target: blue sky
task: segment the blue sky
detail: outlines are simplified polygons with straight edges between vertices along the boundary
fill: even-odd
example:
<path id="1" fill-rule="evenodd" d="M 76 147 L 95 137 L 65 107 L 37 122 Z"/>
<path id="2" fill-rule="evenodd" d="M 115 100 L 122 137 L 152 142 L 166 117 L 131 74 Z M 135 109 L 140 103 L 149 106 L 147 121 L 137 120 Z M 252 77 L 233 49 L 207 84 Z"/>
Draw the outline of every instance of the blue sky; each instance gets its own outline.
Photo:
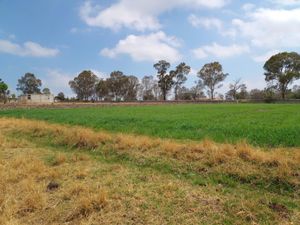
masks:
<path id="1" fill-rule="evenodd" d="M 21 1 L 13 0 L 0 0 L 0 77 L 9 84 L 11 90 L 15 92 L 17 80 L 27 72 L 32 72 L 43 81 L 43 87 L 49 87 L 55 94 L 61 90 L 68 95 L 72 94 L 67 82 L 84 69 L 91 69 L 100 77 L 107 77 L 112 70 L 120 70 L 129 75 L 134 75 L 140 78 L 146 75 L 156 75 L 152 64 L 160 59 L 165 59 L 171 62 L 174 67 L 183 60 L 193 68 L 186 86 L 191 86 L 197 78 L 196 73 L 206 62 L 219 61 L 223 66 L 225 72 L 230 74 L 219 93 L 225 92 L 230 82 L 241 77 L 249 89 L 266 87 L 262 68 L 264 61 L 273 54 L 282 51 L 300 51 L 300 0 L 269 0 L 253 1 L 223 0 L 142 0 L 50 0 L 46 1 L 34 0 Z"/>

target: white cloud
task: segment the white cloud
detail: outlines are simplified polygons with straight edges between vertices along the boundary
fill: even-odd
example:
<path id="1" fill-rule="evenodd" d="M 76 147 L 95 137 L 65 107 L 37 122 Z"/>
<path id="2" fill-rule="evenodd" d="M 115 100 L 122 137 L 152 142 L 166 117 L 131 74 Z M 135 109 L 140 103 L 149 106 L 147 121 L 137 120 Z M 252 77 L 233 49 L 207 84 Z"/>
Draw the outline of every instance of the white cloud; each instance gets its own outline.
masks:
<path id="1" fill-rule="evenodd" d="M 223 28 L 223 24 L 221 20 L 216 18 L 208 18 L 202 17 L 202 18 L 195 16 L 197 15 L 192 14 L 188 17 L 188 21 L 195 27 L 203 27 L 207 29 L 211 29 L 215 28 L 219 30 L 221 30 Z"/>
<path id="2" fill-rule="evenodd" d="M 300 5 L 300 1 L 298 0 L 270 0 L 271 2 L 276 4 L 278 5 L 287 6 L 291 6 Z"/>
<path id="3" fill-rule="evenodd" d="M 211 44 L 213 45 L 209 45 L 203 46 L 197 49 L 194 49 L 193 52 L 196 58 L 202 59 L 205 58 L 209 57 L 209 56 L 221 58 L 227 58 L 240 55 L 244 53 L 247 53 L 251 51 L 247 45 L 238 45 L 236 44 L 225 46 L 220 45 L 216 43 Z"/>
<path id="4" fill-rule="evenodd" d="M 242 8 L 244 11 L 248 11 L 253 10 L 256 6 L 254 4 L 250 3 L 247 3 L 243 5 Z"/>
<path id="5" fill-rule="evenodd" d="M 236 30 L 231 28 L 229 28 L 225 29 L 223 21 L 217 18 L 211 18 L 203 17 L 199 17 L 193 14 L 191 14 L 188 18 L 189 23 L 193 26 L 196 27 L 202 27 L 206 29 L 215 29 L 223 36 L 235 37 L 236 35 Z"/>
<path id="6" fill-rule="evenodd" d="M 51 57 L 55 56 L 59 54 L 59 50 L 57 49 L 53 49 L 44 47 L 37 43 L 33 42 L 26 42 L 22 45 L 6 40 L 1 40 L 0 38 L 0 53 L 5 53 L 19 56 L 23 56 L 42 57 Z"/>
<path id="7" fill-rule="evenodd" d="M 104 9 L 98 6 L 94 6 L 90 1 L 86 1 L 80 8 L 80 16 L 85 23 L 90 26 L 100 27 L 114 29 L 112 30 L 117 30 L 123 27 L 129 28 L 141 31 L 148 30 L 157 30 L 161 28 L 161 25 L 157 17 L 162 13 L 175 8 L 188 8 L 192 9 L 199 8 L 219 8 L 224 6 L 227 2 L 227 0 L 171 0 L 167 1 L 155 0 L 119 0 L 119 1 Z"/>
<path id="8" fill-rule="evenodd" d="M 276 48 L 299 47 L 300 45 L 300 8 L 290 9 L 274 9 L 260 8 L 247 14 L 247 19 L 234 19 L 232 23 L 240 34 L 250 40 L 254 46 L 272 49 Z"/>
<path id="9" fill-rule="evenodd" d="M 134 61 L 150 61 L 152 62 L 163 59 L 167 60 L 171 62 L 176 62 L 181 59 L 181 55 L 177 49 L 180 45 L 180 44 L 176 37 L 168 36 L 163 32 L 161 30 L 160 32 L 152 33 L 148 35 L 139 35 L 141 36 L 131 35 L 128 36 L 124 39 L 119 41 L 115 47 L 111 49 L 106 48 L 101 51 L 102 55 L 107 57 L 114 58 L 121 54 L 129 54 Z"/>
<path id="10" fill-rule="evenodd" d="M 103 72 L 96 69 L 91 69 L 91 70 L 98 78 L 105 79 L 109 77 L 109 75 Z"/>
<path id="11" fill-rule="evenodd" d="M 269 51 L 261 55 L 254 56 L 253 59 L 256 62 L 266 62 L 269 58 L 270 60 L 270 57 L 280 52 L 279 50 L 273 50 Z"/>
<path id="12" fill-rule="evenodd" d="M 64 92 L 64 94 L 69 96 L 73 96 L 73 94 L 69 86 L 69 81 L 73 79 L 74 79 L 75 75 L 73 74 L 74 75 L 61 71 L 62 70 L 51 69 L 47 69 L 45 74 L 47 75 L 42 79 L 42 83 L 43 87 L 48 87 L 52 93 L 56 95 L 57 94 L 60 92 Z"/>

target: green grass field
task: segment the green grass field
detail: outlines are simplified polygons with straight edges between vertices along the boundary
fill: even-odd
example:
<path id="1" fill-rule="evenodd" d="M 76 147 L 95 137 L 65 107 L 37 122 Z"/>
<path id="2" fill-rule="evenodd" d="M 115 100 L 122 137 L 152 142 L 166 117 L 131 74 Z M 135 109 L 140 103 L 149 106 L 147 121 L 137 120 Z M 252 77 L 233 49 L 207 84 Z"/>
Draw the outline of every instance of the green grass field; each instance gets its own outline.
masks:
<path id="1" fill-rule="evenodd" d="M 28 109 L 6 110 L 0 111 L 0 117 L 12 117 L 36 119 L 56 123 L 85 126 L 98 130 L 104 130 L 115 132 L 131 133 L 151 136 L 165 138 L 200 140 L 204 138 L 208 138 L 218 142 L 227 142 L 234 143 L 246 139 L 250 144 L 266 147 L 276 147 L 280 146 L 289 147 L 300 147 L 300 105 L 276 104 L 229 104 L 183 105 L 136 106 L 122 106 L 91 108 L 61 109 Z"/>

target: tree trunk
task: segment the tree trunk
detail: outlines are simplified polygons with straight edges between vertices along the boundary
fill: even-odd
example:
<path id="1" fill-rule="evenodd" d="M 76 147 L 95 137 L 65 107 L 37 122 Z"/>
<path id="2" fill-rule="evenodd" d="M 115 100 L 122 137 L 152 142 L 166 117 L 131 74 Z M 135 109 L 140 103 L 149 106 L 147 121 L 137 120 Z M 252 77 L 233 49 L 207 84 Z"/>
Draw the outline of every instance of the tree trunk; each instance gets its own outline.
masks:
<path id="1" fill-rule="evenodd" d="M 285 95 L 287 87 L 286 89 L 284 85 L 282 85 L 281 90 L 281 95 L 282 99 L 285 99 Z"/>

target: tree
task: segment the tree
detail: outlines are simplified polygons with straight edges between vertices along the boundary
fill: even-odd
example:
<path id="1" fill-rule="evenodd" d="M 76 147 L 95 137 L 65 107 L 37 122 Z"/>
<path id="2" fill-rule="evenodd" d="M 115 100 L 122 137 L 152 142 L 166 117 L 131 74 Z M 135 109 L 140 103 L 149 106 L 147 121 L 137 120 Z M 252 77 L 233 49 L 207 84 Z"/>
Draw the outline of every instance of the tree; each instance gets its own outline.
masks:
<path id="1" fill-rule="evenodd" d="M 44 88 L 42 91 L 42 93 L 46 95 L 50 95 L 51 93 L 50 89 L 48 88 Z"/>
<path id="2" fill-rule="evenodd" d="M 95 93 L 95 87 L 98 80 L 97 76 L 92 72 L 89 70 L 84 70 L 86 71 L 81 72 L 78 76 L 73 79 L 75 80 L 70 81 L 69 84 L 74 93 L 76 94 L 78 99 L 81 100 L 85 100 L 85 101 L 89 100 L 89 98 L 93 97 Z"/>
<path id="3" fill-rule="evenodd" d="M 170 63 L 164 60 L 160 60 L 159 62 L 153 65 L 156 70 L 157 70 L 158 84 L 162 92 L 163 100 L 166 100 L 168 91 L 170 91 L 174 83 L 173 78 L 177 75 L 173 72 L 168 74 L 167 72 L 170 67 Z"/>
<path id="4" fill-rule="evenodd" d="M 60 101 L 64 101 L 65 100 L 65 96 L 63 92 L 59 92 L 57 96 L 54 98 Z"/>
<path id="5" fill-rule="evenodd" d="M 16 100 L 16 94 L 12 93 L 14 94 L 11 94 L 11 99 Z"/>
<path id="6" fill-rule="evenodd" d="M 226 96 L 234 99 L 235 100 L 239 99 L 241 93 L 244 94 L 246 89 L 247 89 L 246 85 L 242 83 L 241 84 L 241 79 L 238 79 L 236 80 L 232 83 L 229 85 L 230 90 L 226 93 Z"/>
<path id="7" fill-rule="evenodd" d="M 195 81 L 196 85 L 192 87 L 191 87 L 190 91 L 192 95 L 192 99 L 194 100 L 198 100 L 201 99 L 206 98 L 206 97 L 203 91 L 204 90 L 204 86 L 202 82 L 200 81 L 196 82 Z"/>
<path id="8" fill-rule="evenodd" d="M 192 100 L 192 95 L 189 88 L 188 88 L 184 86 L 180 86 L 182 87 L 178 88 L 177 93 L 177 100 Z"/>
<path id="9" fill-rule="evenodd" d="M 202 69 L 198 72 L 198 76 L 202 81 L 204 86 L 207 88 L 208 92 L 209 95 L 211 99 L 214 99 L 215 90 L 223 86 L 220 83 L 224 81 L 228 75 L 228 74 L 223 73 L 223 69 L 221 64 L 218 62 L 212 62 L 214 63 L 205 64 Z"/>
<path id="10" fill-rule="evenodd" d="M 99 98 L 103 100 L 104 99 L 108 96 L 109 92 L 109 91 L 107 83 L 109 83 L 105 80 L 101 79 L 96 85 L 96 93 Z"/>
<path id="11" fill-rule="evenodd" d="M 264 73 L 266 81 L 271 83 L 274 87 L 280 91 L 282 99 L 285 99 L 286 93 L 289 85 L 293 83 L 295 80 L 300 78 L 300 56 L 298 53 L 294 52 L 289 53 L 287 52 L 282 52 L 284 53 L 280 53 L 273 56 L 265 63 L 264 67 L 265 73 Z"/>
<path id="12" fill-rule="evenodd" d="M 158 81 L 156 80 L 154 80 L 153 91 L 154 100 L 157 100 L 158 101 L 162 99 L 162 94 L 161 89 L 158 84 Z"/>
<path id="13" fill-rule="evenodd" d="M 196 82 L 196 85 L 190 88 L 191 89 L 184 87 L 185 86 L 179 88 L 178 93 L 178 99 L 181 100 L 198 100 L 205 97 L 203 90 L 203 84 L 202 86 L 201 82 Z"/>
<path id="14" fill-rule="evenodd" d="M 190 73 L 191 69 L 190 66 L 186 65 L 183 61 L 183 63 L 181 63 L 177 66 L 175 71 L 171 71 L 170 74 L 172 73 L 176 73 L 175 74 L 174 88 L 175 100 L 178 100 L 178 91 L 180 87 L 186 82 L 187 78 L 186 76 Z"/>
<path id="15" fill-rule="evenodd" d="M 3 81 L 2 80 L 0 77 L 0 100 L 1 100 L 5 101 L 3 102 L 6 103 L 7 99 L 8 94 L 9 96 L 8 85 Z"/>
<path id="16" fill-rule="evenodd" d="M 300 99 L 300 85 L 294 85 L 293 89 L 292 90 L 292 97 L 296 99 Z"/>
<path id="17" fill-rule="evenodd" d="M 25 75 L 18 80 L 17 89 L 19 91 L 20 91 L 24 94 L 40 94 L 41 92 L 40 87 L 42 86 L 42 82 L 41 80 L 36 78 L 34 74 L 30 73 L 26 73 Z"/>
<path id="18" fill-rule="evenodd" d="M 126 92 L 124 96 L 124 100 L 128 101 L 132 101 L 137 100 L 137 94 L 139 86 L 139 81 L 137 77 L 130 75 L 132 76 L 127 76 L 127 80 L 126 78 L 124 85 L 124 90 L 125 88 Z"/>
<path id="19" fill-rule="evenodd" d="M 155 82 L 153 76 L 144 76 L 141 81 L 140 90 L 141 88 L 141 95 L 142 99 L 146 101 L 153 100 L 155 99 L 154 92 L 154 88 Z"/>
<path id="20" fill-rule="evenodd" d="M 112 96 L 114 100 L 118 101 L 125 97 L 126 92 L 127 92 L 125 83 L 127 82 L 128 77 L 123 74 L 123 72 L 119 71 L 113 71 L 110 75 L 110 76 L 107 80 L 107 84 L 109 91 Z"/>
<path id="21" fill-rule="evenodd" d="M 247 92 L 247 88 L 245 85 L 244 88 L 243 86 L 238 94 L 237 92 L 237 99 L 240 99 L 238 100 L 243 99 L 247 99 L 249 95 L 248 90 Z"/>
<path id="22" fill-rule="evenodd" d="M 254 100 L 260 100 L 265 98 L 265 95 L 264 90 L 254 89 L 253 88 L 250 92 L 250 98 Z"/>

